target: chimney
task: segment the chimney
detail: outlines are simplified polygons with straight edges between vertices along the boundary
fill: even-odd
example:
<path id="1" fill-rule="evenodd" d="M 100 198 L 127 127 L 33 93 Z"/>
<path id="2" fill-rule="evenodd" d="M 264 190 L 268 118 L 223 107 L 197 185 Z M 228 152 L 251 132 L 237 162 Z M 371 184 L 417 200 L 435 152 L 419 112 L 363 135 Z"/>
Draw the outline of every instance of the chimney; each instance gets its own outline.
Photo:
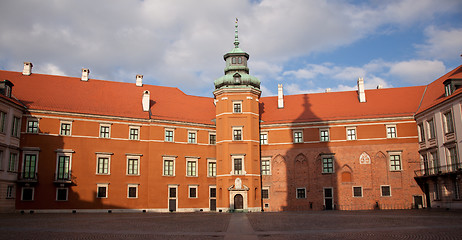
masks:
<path id="1" fill-rule="evenodd" d="M 90 70 L 87 68 L 82 68 L 81 82 L 82 81 L 87 81 L 89 80 L 88 76 L 89 77 Z"/>
<path id="2" fill-rule="evenodd" d="M 283 90 L 283 86 L 282 84 L 278 84 L 278 108 L 284 108 Z"/>
<path id="3" fill-rule="evenodd" d="M 366 102 L 366 99 L 364 87 L 364 79 L 362 78 L 358 78 L 357 84 L 358 86 L 358 96 L 359 100 L 361 103 Z"/>
<path id="4" fill-rule="evenodd" d="M 326 88 L 325 92 L 327 93 L 331 92 L 331 88 Z"/>
<path id="5" fill-rule="evenodd" d="M 143 111 L 148 112 L 150 109 L 150 92 L 147 90 L 146 89 L 143 93 L 142 99 L 142 103 Z"/>
<path id="6" fill-rule="evenodd" d="M 136 75 L 136 86 L 142 87 L 143 85 L 142 81 L 143 79 L 143 75 L 138 75 L 140 74 Z"/>
<path id="7" fill-rule="evenodd" d="M 384 87 L 381 85 L 377 85 L 377 89 L 382 89 Z"/>
<path id="8" fill-rule="evenodd" d="M 30 62 L 24 62 L 23 76 L 24 75 L 28 76 L 31 75 L 32 71 L 33 64 Z"/>

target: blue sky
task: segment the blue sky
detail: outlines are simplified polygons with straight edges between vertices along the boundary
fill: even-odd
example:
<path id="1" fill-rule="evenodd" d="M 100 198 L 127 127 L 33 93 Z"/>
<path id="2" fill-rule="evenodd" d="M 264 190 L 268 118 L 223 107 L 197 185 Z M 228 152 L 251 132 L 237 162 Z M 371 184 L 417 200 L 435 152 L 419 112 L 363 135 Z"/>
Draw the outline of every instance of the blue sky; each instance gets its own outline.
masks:
<path id="1" fill-rule="evenodd" d="M 234 18 L 239 17 L 239 32 L 240 48 L 250 54 L 249 66 L 252 75 L 257 76 L 262 82 L 262 96 L 277 94 L 277 83 L 283 83 L 285 94 L 323 92 L 327 88 L 337 91 L 355 90 L 357 77 L 363 77 L 367 88 L 374 88 L 378 85 L 385 87 L 401 87 L 427 84 L 462 63 L 462 0 L 422 0 L 360 1 L 338 0 L 319 1 L 299 0 L 269 0 L 253 1 L 249 0 L 143 1 L 80 1 L 56 0 L 26 1 L 3 1 L 0 6 L 0 69 L 16 71 L 21 71 L 23 61 L 30 61 L 35 65 L 32 72 L 79 77 L 82 67 L 90 68 L 90 78 L 134 83 L 136 74 L 143 74 L 145 84 L 177 87 L 188 94 L 211 97 L 213 89 L 213 80 L 221 76 L 224 68 L 223 55 L 233 48 L 234 34 Z"/>

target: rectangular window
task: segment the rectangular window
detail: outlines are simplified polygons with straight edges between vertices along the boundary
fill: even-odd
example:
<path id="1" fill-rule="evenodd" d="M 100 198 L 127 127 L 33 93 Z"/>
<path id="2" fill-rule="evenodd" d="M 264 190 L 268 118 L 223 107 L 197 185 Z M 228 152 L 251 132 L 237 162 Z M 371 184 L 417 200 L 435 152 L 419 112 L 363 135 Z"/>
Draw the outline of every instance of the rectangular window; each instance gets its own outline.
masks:
<path id="1" fill-rule="evenodd" d="M 56 179 L 57 180 L 70 180 L 70 156 L 58 156 Z"/>
<path id="2" fill-rule="evenodd" d="M 296 198 L 298 199 L 302 199 L 306 198 L 306 189 L 304 188 L 297 188 L 296 191 L 296 195 L 297 193 Z"/>
<path id="3" fill-rule="evenodd" d="M 169 187 L 169 198 L 176 198 L 176 189 L 177 191 L 176 187 Z"/>
<path id="4" fill-rule="evenodd" d="M 215 177 L 216 175 L 216 161 L 213 161 L 209 160 L 208 163 L 208 176 L 211 177 Z"/>
<path id="5" fill-rule="evenodd" d="M 444 114 L 445 131 L 446 135 L 448 133 L 452 133 L 454 132 L 454 128 L 453 121 L 452 113 L 453 112 L 449 111 L 445 113 Z"/>
<path id="6" fill-rule="evenodd" d="M 356 128 L 347 128 L 347 140 L 355 140 L 357 139 L 356 134 Z"/>
<path id="7" fill-rule="evenodd" d="M 129 130 L 129 139 L 132 140 L 139 140 L 139 127 L 130 127 Z"/>
<path id="8" fill-rule="evenodd" d="M 353 197 L 361 197 L 363 196 L 362 187 L 353 187 Z"/>
<path id="9" fill-rule="evenodd" d="M 168 142 L 173 142 L 174 140 L 174 130 L 172 129 L 165 129 L 165 141 Z"/>
<path id="10" fill-rule="evenodd" d="M 216 134 L 209 134 L 209 144 L 211 145 L 215 145 L 216 143 Z"/>
<path id="11" fill-rule="evenodd" d="M 98 184 L 97 187 L 97 198 L 107 198 L 108 196 L 108 185 L 106 184 Z"/>
<path id="12" fill-rule="evenodd" d="M 5 133 L 6 129 L 6 125 L 7 119 L 6 120 L 7 116 L 7 113 L 3 112 L 4 111 L 0 111 L 0 132 Z"/>
<path id="13" fill-rule="evenodd" d="M 242 111 L 242 102 L 233 102 L 233 112 L 236 113 L 241 113 Z"/>
<path id="14" fill-rule="evenodd" d="M 60 133 L 60 135 L 65 136 L 70 136 L 71 134 L 71 123 L 67 122 L 61 122 Z"/>
<path id="15" fill-rule="evenodd" d="M 164 168 L 163 175 L 166 176 L 174 176 L 174 160 L 172 159 L 164 159 Z"/>
<path id="16" fill-rule="evenodd" d="M 242 140 L 242 128 L 233 128 L 233 139 L 234 141 L 238 141 Z"/>
<path id="17" fill-rule="evenodd" d="M 419 137 L 419 142 L 425 142 L 425 131 L 422 123 L 420 123 L 419 125 L 418 123 Z"/>
<path id="18" fill-rule="evenodd" d="M 216 198 L 216 188 L 215 187 L 211 187 L 210 190 L 210 198 Z"/>
<path id="19" fill-rule="evenodd" d="M 100 138 L 110 138 L 110 126 L 108 125 L 100 125 Z"/>
<path id="20" fill-rule="evenodd" d="M 7 199 L 11 199 L 14 198 L 14 185 L 9 185 L 7 186 L 6 197 Z"/>
<path id="21" fill-rule="evenodd" d="M 459 169 L 458 156 L 457 150 L 455 146 L 451 147 L 449 147 L 447 151 L 448 155 L 447 156 L 447 163 L 449 166 L 448 170 L 455 171 Z"/>
<path id="22" fill-rule="evenodd" d="M 189 186 L 189 198 L 197 198 L 197 186 Z"/>
<path id="23" fill-rule="evenodd" d="M 233 159 L 234 163 L 234 174 L 237 175 L 241 175 L 243 171 L 242 172 L 243 168 L 242 170 L 243 165 L 242 158 L 235 158 Z"/>
<path id="24" fill-rule="evenodd" d="M 110 158 L 108 157 L 98 157 L 97 160 L 97 174 L 109 174 Z"/>
<path id="25" fill-rule="evenodd" d="M 397 137 L 396 130 L 396 126 L 388 126 L 386 127 L 387 131 L 387 138 L 395 138 Z"/>
<path id="26" fill-rule="evenodd" d="M 454 199 L 459 200 L 461 199 L 460 192 L 460 186 L 458 180 L 459 179 L 453 179 L 453 186 L 454 190 L 453 194 L 454 192 L 453 196 L 454 194 Z"/>
<path id="27" fill-rule="evenodd" d="M 264 175 L 269 175 L 271 174 L 270 167 L 270 159 L 262 159 L 261 162 L 261 174 Z"/>
<path id="28" fill-rule="evenodd" d="M 29 133 L 38 133 L 39 128 L 38 125 L 38 120 L 34 119 L 29 119 L 27 123 L 27 127 L 26 132 Z"/>
<path id="29" fill-rule="evenodd" d="M 268 144 L 268 133 L 260 133 L 260 144 L 263 145 Z"/>
<path id="30" fill-rule="evenodd" d="M 68 188 L 57 188 L 56 191 L 56 200 L 59 201 L 67 201 L 68 199 Z"/>
<path id="31" fill-rule="evenodd" d="M 438 183 L 436 181 L 434 184 L 434 200 L 440 200 L 440 187 Z"/>
<path id="32" fill-rule="evenodd" d="M 139 175 L 139 159 L 137 158 L 132 158 L 132 157 L 127 159 L 127 174 L 130 175 Z"/>
<path id="33" fill-rule="evenodd" d="M 191 177 L 191 176 L 193 177 L 197 176 L 197 160 L 187 160 L 187 171 L 186 175 Z"/>
<path id="34" fill-rule="evenodd" d="M 333 157 L 323 157 L 322 160 L 323 165 L 322 172 L 323 173 L 333 173 L 334 171 Z"/>
<path id="35" fill-rule="evenodd" d="M 296 143 L 303 143 L 303 131 L 294 131 L 293 134 L 293 142 Z"/>
<path id="36" fill-rule="evenodd" d="M 21 200 L 24 201 L 33 201 L 34 199 L 34 188 L 28 187 L 23 187 L 22 189 L 21 196 Z"/>
<path id="37" fill-rule="evenodd" d="M 387 197 L 391 196 L 391 187 L 389 186 L 381 186 L 381 196 L 383 197 Z"/>
<path id="38" fill-rule="evenodd" d="M 12 133 L 10 134 L 15 137 L 19 137 L 20 131 L 20 118 L 16 117 L 13 117 Z"/>
<path id="39" fill-rule="evenodd" d="M 129 184 L 127 190 L 127 198 L 138 198 L 138 185 L 133 184 Z"/>
<path id="40" fill-rule="evenodd" d="M 433 119 L 431 119 L 427 121 L 428 130 L 429 138 L 430 139 L 435 139 L 436 135 L 434 122 Z"/>
<path id="41" fill-rule="evenodd" d="M 193 131 L 189 131 L 188 134 L 188 143 L 192 143 L 195 144 L 196 142 L 196 136 L 197 132 Z"/>
<path id="42" fill-rule="evenodd" d="M 262 188 L 262 192 L 261 195 L 262 199 L 269 199 L 269 188 Z"/>
<path id="43" fill-rule="evenodd" d="M 390 171 L 400 171 L 401 169 L 401 162 L 400 155 L 390 155 Z"/>
<path id="44" fill-rule="evenodd" d="M 329 140 L 329 130 L 327 129 L 321 129 L 320 132 L 320 141 L 323 142 L 328 142 Z"/>
<path id="45" fill-rule="evenodd" d="M 35 179 L 36 177 L 36 167 L 37 155 L 33 154 L 25 154 L 24 157 L 23 169 L 22 178 L 25 179 Z"/>
<path id="46" fill-rule="evenodd" d="M 17 170 L 16 171 L 17 155 L 18 157 L 17 153 L 10 153 L 10 156 L 8 166 L 8 171 L 11 172 L 16 172 Z"/>

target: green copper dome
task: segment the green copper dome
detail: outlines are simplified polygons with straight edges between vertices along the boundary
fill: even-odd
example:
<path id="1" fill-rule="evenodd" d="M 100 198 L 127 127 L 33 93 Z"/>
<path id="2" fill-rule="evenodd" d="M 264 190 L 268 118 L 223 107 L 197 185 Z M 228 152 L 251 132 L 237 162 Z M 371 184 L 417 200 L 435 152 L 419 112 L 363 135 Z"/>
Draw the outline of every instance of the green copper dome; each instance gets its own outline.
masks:
<path id="1" fill-rule="evenodd" d="M 235 47 L 229 52 L 224 55 L 224 59 L 226 62 L 226 66 L 224 70 L 225 75 L 219 78 L 214 81 L 215 89 L 226 88 L 234 88 L 246 86 L 257 88 L 260 89 L 260 80 L 253 76 L 249 75 L 249 69 L 247 63 L 250 55 L 239 48 L 238 31 L 237 19 L 236 18 L 235 33 L 235 39 L 234 43 Z"/>

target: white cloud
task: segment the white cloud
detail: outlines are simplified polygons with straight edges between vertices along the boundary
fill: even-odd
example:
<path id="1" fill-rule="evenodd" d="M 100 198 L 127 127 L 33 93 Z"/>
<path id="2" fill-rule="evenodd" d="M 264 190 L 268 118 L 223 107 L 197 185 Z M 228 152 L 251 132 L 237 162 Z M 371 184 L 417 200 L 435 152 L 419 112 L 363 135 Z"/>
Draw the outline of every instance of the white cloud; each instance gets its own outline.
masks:
<path id="1" fill-rule="evenodd" d="M 34 69 L 34 72 L 41 73 L 45 73 L 53 75 L 66 75 L 64 71 L 62 70 L 57 66 L 51 63 L 50 63 L 43 65 L 39 66 Z"/>
<path id="2" fill-rule="evenodd" d="M 421 56 L 425 58 L 448 59 L 455 59 L 460 58 L 460 54 L 462 53 L 462 28 L 456 29 L 452 29 L 446 30 L 438 29 L 434 26 L 426 27 L 425 34 L 428 38 L 425 44 L 416 45 L 418 52 Z"/>
<path id="3" fill-rule="evenodd" d="M 411 60 L 409 61 L 405 61 L 394 63 L 391 67 L 389 72 L 390 74 L 400 78 L 400 79 L 409 83 L 416 84 L 427 84 L 432 81 L 444 74 L 446 70 L 444 63 L 440 61 L 436 60 L 431 61 L 429 60 Z"/>

